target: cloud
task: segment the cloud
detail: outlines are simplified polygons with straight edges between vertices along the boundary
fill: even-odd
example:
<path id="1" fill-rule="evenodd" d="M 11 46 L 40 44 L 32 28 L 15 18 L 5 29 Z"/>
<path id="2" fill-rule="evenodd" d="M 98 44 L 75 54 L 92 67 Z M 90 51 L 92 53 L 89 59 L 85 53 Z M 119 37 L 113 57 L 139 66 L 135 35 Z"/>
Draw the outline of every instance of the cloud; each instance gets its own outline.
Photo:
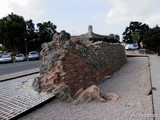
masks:
<path id="1" fill-rule="evenodd" d="M 105 20 L 107 24 L 111 25 L 112 24 L 119 25 L 128 23 L 126 24 L 128 25 L 130 21 L 138 21 L 146 23 L 152 26 L 154 26 L 159 23 L 160 23 L 160 12 L 159 14 L 160 8 L 160 2 L 157 0 L 109 0 L 111 4 L 112 7 L 110 9 L 107 13 L 106 16 L 106 20 Z"/>
<path id="2" fill-rule="evenodd" d="M 1 18 L 5 16 L 6 16 L 12 12 L 14 13 L 22 16 L 26 19 L 32 19 L 36 20 L 41 17 L 44 13 L 45 12 L 44 7 L 44 0 L 0 0 L 0 2 L 3 4 L 0 4 L 1 11 L 0 12 L 0 16 Z"/>

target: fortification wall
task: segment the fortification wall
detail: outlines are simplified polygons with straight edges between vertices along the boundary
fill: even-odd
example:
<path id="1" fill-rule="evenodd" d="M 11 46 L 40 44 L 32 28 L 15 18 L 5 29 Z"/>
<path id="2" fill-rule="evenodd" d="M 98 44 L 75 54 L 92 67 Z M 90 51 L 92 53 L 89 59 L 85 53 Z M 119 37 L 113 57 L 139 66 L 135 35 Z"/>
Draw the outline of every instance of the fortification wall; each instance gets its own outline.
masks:
<path id="1" fill-rule="evenodd" d="M 92 43 L 86 42 L 89 44 L 85 44 L 81 42 L 75 38 L 70 39 L 70 38 L 69 34 L 64 31 L 60 33 L 55 35 L 52 42 L 47 43 L 43 44 L 41 53 L 42 59 L 42 64 L 40 68 L 40 76 L 35 79 L 33 84 L 33 88 L 37 91 L 42 92 L 52 92 L 52 90 L 62 83 L 67 85 L 70 89 L 72 95 L 81 88 L 86 88 L 94 84 L 98 84 L 109 76 L 110 76 L 124 65 L 127 61 L 124 47 L 122 45 L 118 44 L 112 44 L 101 42 Z"/>

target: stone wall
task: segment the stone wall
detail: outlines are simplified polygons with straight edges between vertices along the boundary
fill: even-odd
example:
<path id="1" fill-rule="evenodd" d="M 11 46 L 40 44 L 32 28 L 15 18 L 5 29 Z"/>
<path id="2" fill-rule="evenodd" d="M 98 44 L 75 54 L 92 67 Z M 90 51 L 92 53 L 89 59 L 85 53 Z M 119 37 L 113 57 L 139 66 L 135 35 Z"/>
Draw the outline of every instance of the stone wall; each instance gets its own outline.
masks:
<path id="1" fill-rule="evenodd" d="M 65 83 L 70 88 L 72 96 L 78 89 L 82 88 L 86 88 L 94 84 L 98 84 L 106 78 L 122 67 L 127 61 L 125 53 L 125 50 L 123 46 L 119 44 L 112 44 L 101 42 L 92 43 L 87 41 L 85 45 L 82 41 L 81 43 L 82 40 L 78 40 L 75 38 L 70 38 L 70 35 L 64 31 L 60 32 L 53 36 L 53 41 L 52 41 L 48 43 L 44 43 L 42 46 L 41 57 L 42 55 L 42 64 L 40 68 L 40 76 L 35 79 L 33 84 L 33 88 L 37 91 L 42 92 L 52 92 L 56 86 L 61 85 L 59 84 Z"/>

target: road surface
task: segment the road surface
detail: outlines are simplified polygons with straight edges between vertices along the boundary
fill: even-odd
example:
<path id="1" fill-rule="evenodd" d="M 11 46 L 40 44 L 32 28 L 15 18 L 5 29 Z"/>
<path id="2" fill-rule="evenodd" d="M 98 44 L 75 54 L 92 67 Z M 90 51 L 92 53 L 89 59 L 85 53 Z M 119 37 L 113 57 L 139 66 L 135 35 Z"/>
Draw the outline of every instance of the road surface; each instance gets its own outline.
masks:
<path id="1" fill-rule="evenodd" d="M 23 71 L 32 69 L 36 68 L 40 68 L 39 67 L 41 63 L 41 61 L 39 60 L 37 61 L 32 61 L 18 62 L 14 63 L 0 64 L 0 75 L 4 75 L 13 73 Z"/>

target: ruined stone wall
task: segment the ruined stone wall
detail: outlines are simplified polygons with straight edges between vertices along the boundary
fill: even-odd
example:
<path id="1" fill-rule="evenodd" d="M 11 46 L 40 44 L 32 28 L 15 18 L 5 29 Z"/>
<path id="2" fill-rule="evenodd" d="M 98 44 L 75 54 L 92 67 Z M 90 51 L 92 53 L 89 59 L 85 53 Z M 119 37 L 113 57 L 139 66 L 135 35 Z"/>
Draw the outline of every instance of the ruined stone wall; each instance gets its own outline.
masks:
<path id="1" fill-rule="evenodd" d="M 40 76 L 34 80 L 33 86 L 35 90 L 39 91 L 39 92 L 43 91 L 44 92 L 52 92 L 53 89 L 57 86 L 63 83 L 64 83 L 70 87 L 71 93 L 72 95 L 78 90 L 81 88 L 86 88 L 94 84 L 97 84 L 104 80 L 106 77 L 111 75 L 116 71 L 119 69 L 127 62 L 124 48 L 122 45 L 118 44 L 112 44 L 101 42 L 86 44 L 83 43 L 78 40 L 74 39 L 75 38 L 70 39 L 70 36 L 64 31 L 63 30 L 60 34 L 56 34 L 51 42 L 43 44 L 42 47 L 43 48 L 41 52 L 42 60 L 42 64 L 40 68 Z"/>

